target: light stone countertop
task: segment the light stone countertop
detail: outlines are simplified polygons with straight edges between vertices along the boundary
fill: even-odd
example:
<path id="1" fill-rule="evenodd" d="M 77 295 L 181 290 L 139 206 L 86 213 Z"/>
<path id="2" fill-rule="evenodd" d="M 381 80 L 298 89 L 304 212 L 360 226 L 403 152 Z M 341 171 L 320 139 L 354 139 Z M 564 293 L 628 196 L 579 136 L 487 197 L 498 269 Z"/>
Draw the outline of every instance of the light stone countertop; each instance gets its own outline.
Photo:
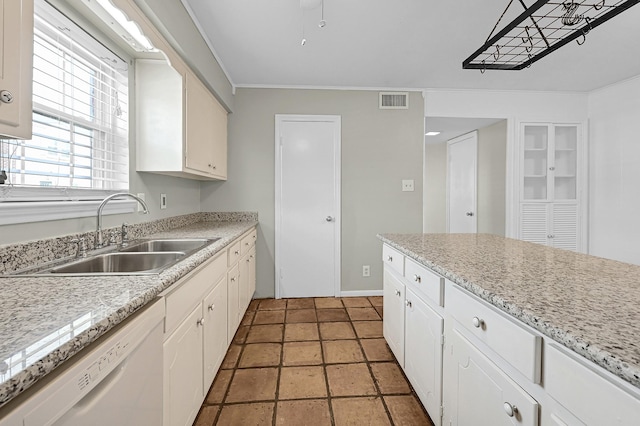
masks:
<path id="1" fill-rule="evenodd" d="M 247 231 L 259 224 L 256 220 L 241 221 L 204 221 L 144 236 L 144 238 L 221 238 L 217 241 L 158 274 L 122 276 L 83 276 L 4 277 L 0 278 L 0 295 L 2 302 L 0 313 L 0 406 L 5 404 L 143 306 L 157 298 L 160 293 Z M 74 327 L 73 337 L 68 331 Z"/>
<path id="2" fill-rule="evenodd" d="M 501 310 L 511 315 L 545 335 L 634 385 L 640 388 L 640 266 L 625 263 L 488 234 L 384 234 L 377 236 L 384 242 L 462 287 Z"/>

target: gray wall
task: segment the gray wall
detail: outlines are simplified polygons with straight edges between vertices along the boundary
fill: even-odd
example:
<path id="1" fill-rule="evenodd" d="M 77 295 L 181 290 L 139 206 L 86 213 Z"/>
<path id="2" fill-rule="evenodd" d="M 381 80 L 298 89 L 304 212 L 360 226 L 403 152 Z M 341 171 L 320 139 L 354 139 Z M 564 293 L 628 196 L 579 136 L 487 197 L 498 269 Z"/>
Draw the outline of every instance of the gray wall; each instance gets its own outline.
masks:
<path id="1" fill-rule="evenodd" d="M 275 114 L 318 114 L 341 115 L 342 121 L 342 291 L 382 290 L 381 244 L 374 235 L 387 232 L 421 232 L 422 216 L 422 173 L 423 103 L 420 93 L 410 93 L 410 110 L 378 110 L 378 92 L 367 91 L 258 89 L 237 89 L 234 113 L 229 116 L 229 173 L 227 183 L 203 183 L 201 189 L 201 205 L 203 210 L 220 211 L 258 211 L 260 221 L 257 260 L 257 297 L 272 297 L 275 293 L 274 261 L 275 191 L 275 145 L 274 138 Z M 415 192 L 401 192 L 401 179 L 415 179 Z M 371 277 L 363 278 L 361 274 L 363 264 L 371 265 Z"/>
<path id="2" fill-rule="evenodd" d="M 488 233 L 505 236 L 506 196 L 506 163 L 507 121 L 503 120 L 490 126 L 478 130 L 478 168 L 477 191 L 477 228 L 479 233 Z M 424 212 L 424 233 L 446 233 L 446 178 L 447 142 L 438 143 L 425 145 L 425 189 Z"/>

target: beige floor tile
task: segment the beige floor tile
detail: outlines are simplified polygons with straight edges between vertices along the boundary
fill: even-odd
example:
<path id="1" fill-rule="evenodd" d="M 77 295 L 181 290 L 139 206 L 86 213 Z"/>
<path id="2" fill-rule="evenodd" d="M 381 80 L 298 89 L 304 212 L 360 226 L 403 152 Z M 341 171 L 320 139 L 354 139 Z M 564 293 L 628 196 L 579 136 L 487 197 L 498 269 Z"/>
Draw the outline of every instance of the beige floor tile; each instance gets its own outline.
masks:
<path id="1" fill-rule="evenodd" d="M 278 368 L 257 368 L 253 369 L 246 369 L 236 370 L 231 383 L 225 403 L 236 402 L 261 401 L 275 399 L 276 388 L 278 377 Z"/>
<path id="2" fill-rule="evenodd" d="M 350 307 L 372 307 L 372 305 L 368 299 L 367 297 L 346 297 L 342 299 L 342 301 L 345 307 L 349 308 Z"/>
<path id="3" fill-rule="evenodd" d="M 282 365 L 287 366 L 314 365 L 318 365 L 322 364 L 322 351 L 319 341 L 309 341 L 307 342 L 285 342 L 283 348 L 283 358 Z"/>
<path id="4" fill-rule="evenodd" d="M 355 335 L 351 323 L 347 322 L 327 322 L 323 323 L 319 323 L 320 334 L 323 340 L 355 339 Z"/>
<path id="5" fill-rule="evenodd" d="M 223 361 L 221 365 L 221 369 L 230 369 L 235 368 L 241 352 L 242 346 L 234 344 L 231 344 Z"/>
<path id="6" fill-rule="evenodd" d="M 333 341 L 323 341 L 322 344 L 324 355 L 325 363 L 329 364 L 338 363 L 349 363 L 366 361 L 363 355 L 357 340 L 335 340 Z"/>
<path id="7" fill-rule="evenodd" d="M 258 310 L 282 310 L 286 309 L 287 301 L 286 299 L 262 299 L 259 305 Z"/>
<path id="8" fill-rule="evenodd" d="M 260 310 L 256 312 L 253 324 L 256 325 L 263 324 L 267 324 L 284 323 L 285 314 L 285 310 L 268 310 L 262 311 Z"/>
<path id="9" fill-rule="evenodd" d="M 267 325 L 255 325 L 251 327 L 246 338 L 246 343 L 257 343 L 278 342 L 282 342 L 283 336 L 284 324 L 269 324 Z"/>
<path id="10" fill-rule="evenodd" d="M 326 367 L 326 371 L 331 397 L 342 396 L 355 396 L 376 395 L 377 393 L 372 377 L 366 364 L 361 363 L 355 364 L 344 364 L 330 365 Z"/>
<path id="11" fill-rule="evenodd" d="M 304 367 L 283 367 L 281 370 L 279 386 L 279 399 L 291 399 L 314 398 L 327 397 L 327 391 L 324 372 L 324 368 L 320 366 L 308 366 Z"/>
<path id="12" fill-rule="evenodd" d="M 363 339 L 360 341 L 366 357 L 368 361 L 393 361 L 394 357 L 392 353 L 388 347 L 384 338 L 377 339 Z"/>
<path id="13" fill-rule="evenodd" d="M 383 337 L 383 325 L 382 321 L 354 321 L 352 324 L 355 329 L 357 336 L 362 339 L 367 338 L 378 338 Z"/>
<path id="14" fill-rule="evenodd" d="M 333 408 L 335 423 L 336 426 L 355 426 L 359 425 L 378 426 L 391 425 L 389 419 L 382 403 L 381 397 L 369 397 L 367 398 L 348 398 L 332 399 L 331 403 Z"/>
<path id="15" fill-rule="evenodd" d="M 220 414 L 217 425 L 222 426 L 248 425 L 255 426 L 272 425 L 273 415 L 275 404 L 276 403 L 271 402 L 267 403 L 256 403 L 246 404 L 228 405 L 223 407 Z"/>
<path id="16" fill-rule="evenodd" d="M 287 310 L 286 317 L 286 323 L 309 323 L 317 321 L 316 313 L 316 309 L 296 309 L 294 310 Z"/>
<path id="17" fill-rule="evenodd" d="M 213 426 L 215 419 L 220 407 L 216 405 L 211 406 L 203 406 L 200 411 L 193 426 Z"/>
<path id="18" fill-rule="evenodd" d="M 391 417 L 395 425 L 402 426 L 434 426 L 424 411 L 421 405 L 413 395 L 408 395 L 406 396 L 387 396 L 383 397 L 391 415 Z"/>
<path id="19" fill-rule="evenodd" d="M 342 308 L 344 307 L 342 303 L 341 298 L 316 298 L 315 300 L 314 298 L 316 308 L 319 309 L 338 308 Z"/>
<path id="20" fill-rule="evenodd" d="M 349 318 L 345 309 L 329 308 L 331 309 L 316 309 L 317 317 L 319 322 L 335 321 L 348 321 Z"/>
<path id="21" fill-rule="evenodd" d="M 251 301 L 247 309 L 249 311 L 256 311 L 261 301 L 261 299 L 255 299 Z"/>
<path id="22" fill-rule="evenodd" d="M 251 325 L 255 315 L 255 311 L 247 311 L 244 316 L 242 320 L 240 325 L 242 326 L 246 326 Z"/>
<path id="23" fill-rule="evenodd" d="M 366 308 L 356 307 L 351 308 L 347 308 L 348 314 L 352 321 L 363 320 L 379 320 L 381 319 L 377 312 L 373 307 Z"/>
<path id="24" fill-rule="evenodd" d="M 312 298 L 298 298 L 294 299 L 288 299 L 287 305 L 287 309 L 313 309 L 315 308 L 314 299 Z"/>
<path id="25" fill-rule="evenodd" d="M 407 381 L 401 371 L 397 363 L 393 362 L 384 362 L 382 363 L 374 363 L 370 364 L 371 369 L 375 380 L 382 394 L 407 394 L 411 393 L 411 389 Z"/>
<path id="26" fill-rule="evenodd" d="M 296 323 L 292 324 L 285 324 L 285 332 L 284 341 L 302 341 L 319 340 L 318 327 L 316 323 Z"/>
<path id="27" fill-rule="evenodd" d="M 207 395 L 206 400 L 207 403 L 210 404 L 222 403 L 226 392 L 233 375 L 233 370 L 219 370 L 219 371 Z"/>
<path id="28" fill-rule="evenodd" d="M 376 306 L 374 307 L 376 311 L 381 319 L 383 318 L 383 306 Z"/>
<path id="29" fill-rule="evenodd" d="M 257 343 L 253 344 L 246 344 L 240 359 L 239 366 L 241 368 L 261 367 L 276 366 L 280 364 L 282 345 L 278 343 Z"/>
<path id="30" fill-rule="evenodd" d="M 371 296 L 367 298 L 369 299 L 369 300 L 374 307 L 377 306 L 383 306 L 383 296 Z"/>
<path id="31" fill-rule="evenodd" d="M 328 401 L 325 399 L 320 399 L 316 400 L 279 401 L 276 408 L 276 426 L 295 426 L 299 425 L 312 426 L 329 426 L 332 424 Z"/>
<path id="32" fill-rule="evenodd" d="M 240 326 L 237 331 L 233 339 L 233 343 L 238 344 L 244 344 L 246 340 L 248 332 L 250 327 L 248 326 Z"/>

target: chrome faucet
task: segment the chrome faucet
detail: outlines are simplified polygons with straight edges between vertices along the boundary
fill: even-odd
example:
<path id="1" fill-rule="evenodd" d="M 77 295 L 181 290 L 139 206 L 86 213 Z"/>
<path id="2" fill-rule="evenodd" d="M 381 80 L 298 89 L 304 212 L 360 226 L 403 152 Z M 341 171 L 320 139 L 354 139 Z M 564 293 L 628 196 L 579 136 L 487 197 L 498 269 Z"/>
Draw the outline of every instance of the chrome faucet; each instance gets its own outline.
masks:
<path id="1" fill-rule="evenodd" d="M 144 200 L 130 193 L 115 193 L 104 198 L 98 208 L 97 213 L 97 225 L 95 239 L 95 249 L 104 247 L 102 233 L 102 212 L 105 205 L 111 200 L 115 198 L 124 197 L 128 197 L 133 199 L 137 201 L 142 205 L 144 214 L 149 214 L 148 208 Z"/>

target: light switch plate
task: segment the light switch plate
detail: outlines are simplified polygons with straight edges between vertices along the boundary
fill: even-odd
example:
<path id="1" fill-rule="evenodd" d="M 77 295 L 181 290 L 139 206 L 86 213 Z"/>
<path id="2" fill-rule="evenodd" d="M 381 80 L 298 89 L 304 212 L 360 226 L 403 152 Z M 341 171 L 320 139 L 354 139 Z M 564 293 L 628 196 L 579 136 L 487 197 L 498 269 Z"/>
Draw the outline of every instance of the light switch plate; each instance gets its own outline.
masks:
<path id="1" fill-rule="evenodd" d="M 402 190 L 403 192 L 410 191 L 414 191 L 414 180 L 410 179 L 412 180 L 402 180 Z"/>

